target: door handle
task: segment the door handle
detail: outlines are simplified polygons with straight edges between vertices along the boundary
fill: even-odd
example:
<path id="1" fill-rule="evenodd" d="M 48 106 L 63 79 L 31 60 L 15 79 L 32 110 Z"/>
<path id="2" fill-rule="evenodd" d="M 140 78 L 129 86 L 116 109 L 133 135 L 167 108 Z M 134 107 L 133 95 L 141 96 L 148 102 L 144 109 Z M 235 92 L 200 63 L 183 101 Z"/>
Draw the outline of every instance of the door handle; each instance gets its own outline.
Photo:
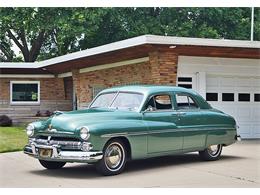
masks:
<path id="1" fill-rule="evenodd" d="M 174 116 L 181 116 L 186 115 L 186 112 L 177 112 L 170 115 Z"/>
<path id="2" fill-rule="evenodd" d="M 186 115 L 186 112 L 177 112 L 177 115 L 180 116 Z"/>

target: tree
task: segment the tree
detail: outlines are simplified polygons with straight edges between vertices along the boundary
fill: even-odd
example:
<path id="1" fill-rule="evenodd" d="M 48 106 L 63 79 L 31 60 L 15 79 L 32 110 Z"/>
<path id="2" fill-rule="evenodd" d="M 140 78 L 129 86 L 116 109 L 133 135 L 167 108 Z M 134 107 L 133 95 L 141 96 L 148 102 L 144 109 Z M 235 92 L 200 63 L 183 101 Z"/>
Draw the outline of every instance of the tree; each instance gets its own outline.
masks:
<path id="1" fill-rule="evenodd" d="M 47 59 L 73 52 L 105 44 L 120 40 L 145 34 L 192 37 L 232 39 L 250 40 L 250 34 L 251 8 L 0 8 L 0 40 L 0 61 L 17 61 L 22 60 L 28 62 Z M 255 40 L 260 40 L 260 9 L 255 7 L 255 25 L 254 34 Z M 14 44 L 20 49 L 23 59 L 17 57 L 12 49 Z"/>
<path id="2" fill-rule="evenodd" d="M 68 49 L 69 46 L 74 44 L 77 39 L 78 33 L 82 31 L 80 21 L 81 14 L 79 12 L 83 9 L 59 8 L 0 8 L 0 19 L 1 17 L 0 26 L 1 30 L 0 34 L 1 40 L 2 61 L 11 61 L 14 57 L 14 52 L 10 50 L 13 43 L 19 48 L 23 56 L 25 62 L 35 62 L 40 54 L 44 56 L 48 53 L 52 52 L 53 47 L 58 47 L 56 54 L 63 54 L 61 50 Z M 47 55 L 47 57 L 52 57 L 52 55 Z M 44 54 L 40 51 L 46 52 Z M 77 20 L 77 23 L 73 22 Z"/>

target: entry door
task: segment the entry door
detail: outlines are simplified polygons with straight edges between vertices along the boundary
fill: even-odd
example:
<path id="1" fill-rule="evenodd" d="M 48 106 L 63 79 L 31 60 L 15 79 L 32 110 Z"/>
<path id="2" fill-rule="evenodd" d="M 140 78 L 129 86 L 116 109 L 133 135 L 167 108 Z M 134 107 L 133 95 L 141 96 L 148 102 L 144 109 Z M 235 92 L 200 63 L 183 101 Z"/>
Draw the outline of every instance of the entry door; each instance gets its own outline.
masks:
<path id="1" fill-rule="evenodd" d="M 161 95 L 156 95 L 151 98 L 147 105 L 148 111 L 144 112 L 143 118 L 149 128 L 147 137 L 148 145 L 148 154 L 163 152 L 168 152 L 182 150 L 183 139 L 182 134 L 177 128 L 175 124 L 177 123 L 178 117 L 173 109 L 173 107 L 171 95 L 167 94 L 159 94 Z"/>

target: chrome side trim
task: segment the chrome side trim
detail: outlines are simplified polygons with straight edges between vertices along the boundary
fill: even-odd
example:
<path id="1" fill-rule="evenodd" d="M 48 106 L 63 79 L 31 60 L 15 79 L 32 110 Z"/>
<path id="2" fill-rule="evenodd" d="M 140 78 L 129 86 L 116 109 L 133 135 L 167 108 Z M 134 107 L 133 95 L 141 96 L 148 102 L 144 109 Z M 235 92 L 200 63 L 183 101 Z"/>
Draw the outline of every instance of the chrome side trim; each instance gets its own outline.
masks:
<path id="1" fill-rule="evenodd" d="M 100 136 L 105 138 L 109 137 L 110 139 L 110 137 L 127 136 L 133 136 L 148 135 L 152 134 L 169 133 L 178 132 L 183 131 L 181 132 L 194 131 L 203 131 L 220 130 L 233 130 L 233 128 L 219 127 L 215 127 L 217 128 L 181 128 L 169 129 L 161 130 L 143 131 L 130 133 L 126 132 L 119 133 L 105 134 Z"/>

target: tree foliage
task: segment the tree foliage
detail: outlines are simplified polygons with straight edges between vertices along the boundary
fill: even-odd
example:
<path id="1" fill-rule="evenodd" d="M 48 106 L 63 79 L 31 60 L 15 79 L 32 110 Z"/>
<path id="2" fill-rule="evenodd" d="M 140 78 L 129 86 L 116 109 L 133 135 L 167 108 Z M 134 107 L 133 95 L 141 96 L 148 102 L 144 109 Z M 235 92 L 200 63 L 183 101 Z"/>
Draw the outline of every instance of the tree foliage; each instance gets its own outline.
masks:
<path id="1" fill-rule="evenodd" d="M 251 8 L 0 8 L 0 61 L 19 61 L 32 62 L 38 60 L 42 60 L 93 47 L 120 40 L 145 34 L 191 37 L 231 39 L 250 40 Z M 255 8 L 254 40 L 260 40 L 260 8 Z M 19 48 L 21 55 L 16 55 L 14 51 L 14 46 Z"/>

